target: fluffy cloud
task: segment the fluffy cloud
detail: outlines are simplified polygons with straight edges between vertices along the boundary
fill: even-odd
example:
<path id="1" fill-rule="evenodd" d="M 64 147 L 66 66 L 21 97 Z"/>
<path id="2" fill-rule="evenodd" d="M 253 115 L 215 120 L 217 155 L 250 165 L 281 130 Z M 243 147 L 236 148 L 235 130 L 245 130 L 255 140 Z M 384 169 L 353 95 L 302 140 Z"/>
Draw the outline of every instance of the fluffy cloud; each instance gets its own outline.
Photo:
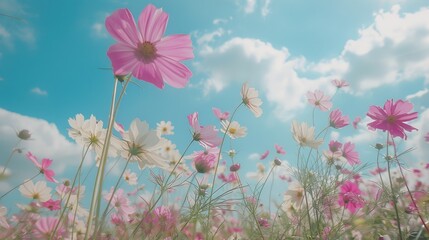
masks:
<path id="1" fill-rule="evenodd" d="M 292 118 L 295 111 L 305 106 L 305 95 L 307 91 L 319 88 L 324 88 L 331 84 L 328 83 L 333 76 L 310 79 L 299 76 L 298 72 L 304 70 L 305 59 L 300 57 L 296 58 L 291 58 L 287 48 L 275 49 L 271 44 L 257 39 L 241 38 L 237 37 L 229 40 L 218 47 L 205 46 L 199 53 L 201 57 L 202 61 L 197 64 L 197 68 L 209 76 L 204 85 L 204 93 L 207 94 L 213 91 L 219 92 L 231 83 L 235 82 L 242 83 L 246 81 L 253 85 L 257 85 L 264 90 L 266 98 L 274 104 L 276 114 L 283 119 L 288 119 Z"/>
<path id="2" fill-rule="evenodd" d="M 429 8 L 423 8 L 413 13 L 400 13 L 400 9 L 399 5 L 395 5 L 388 11 L 380 11 L 375 14 L 374 21 L 370 26 L 363 28 L 359 30 L 359 38 L 347 41 L 341 54 L 337 58 L 323 61 L 314 65 L 313 70 L 320 73 L 334 73 L 349 81 L 358 94 L 366 91 L 384 86 L 387 84 L 396 84 L 403 81 L 412 81 L 418 79 L 425 79 L 427 84 L 429 80 L 429 34 Z"/>
<path id="3" fill-rule="evenodd" d="M 254 12 L 258 5 L 259 6 L 260 6 L 261 11 L 261 15 L 264 16 L 268 15 L 269 11 L 269 7 L 271 0 L 262 0 L 258 2 L 256 1 L 258 0 L 245 0 L 243 8 L 245 13 L 249 14 Z"/>
<path id="4" fill-rule="evenodd" d="M 37 95 L 41 95 L 44 96 L 48 94 L 48 92 L 39 88 L 40 87 L 36 87 L 32 89 L 31 88 L 31 92 Z"/>
<path id="5" fill-rule="evenodd" d="M 413 147 L 416 149 L 410 153 L 415 157 L 408 159 L 416 159 L 422 161 L 428 161 L 429 151 L 429 142 L 426 142 L 424 138 L 425 134 L 429 133 L 429 125 L 427 124 L 429 121 L 429 109 L 426 109 L 426 110 L 420 113 L 417 121 L 412 123 L 412 126 L 416 127 L 419 130 L 410 134 L 406 144 L 409 148 Z"/>
<path id="6" fill-rule="evenodd" d="M 82 148 L 76 144 L 69 141 L 61 134 L 55 124 L 47 122 L 46 120 L 30 117 L 11 112 L 0 108 L 0 147 L 2 155 L 2 159 L 6 158 L 13 148 L 18 139 L 16 133 L 20 130 L 25 129 L 29 130 L 32 136 L 30 140 L 20 142 L 19 148 L 23 150 L 22 154 L 14 155 L 8 167 L 11 171 L 12 175 L 11 180 L 14 184 L 26 178 L 33 176 L 37 171 L 31 162 L 24 157 L 25 152 L 30 151 L 40 159 L 45 158 L 53 159 L 52 168 L 59 174 L 63 173 L 65 169 L 71 166 L 77 166 L 81 159 L 81 154 Z M 2 160 L 0 163 L 2 166 L 5 162 Z"/>

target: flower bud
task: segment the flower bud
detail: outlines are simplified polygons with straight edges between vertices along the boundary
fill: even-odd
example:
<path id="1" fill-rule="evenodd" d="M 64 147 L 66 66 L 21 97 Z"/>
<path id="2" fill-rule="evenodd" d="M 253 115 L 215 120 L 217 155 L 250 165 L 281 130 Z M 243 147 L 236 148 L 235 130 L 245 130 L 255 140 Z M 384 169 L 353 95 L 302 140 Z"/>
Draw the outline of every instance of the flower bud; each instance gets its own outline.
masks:
<path id="1" fill-rule="evenodd" d="M 376 143 L 375 148 L 378 150 L 380 150 L 384 148 L 384 145 L 380 143 Z"/>
<path id="2" fill-rule="evenodd" d="M 29 140 L 31 138 L 31 134 L 30 134 L 29 130 L 24 129 L 22 130 L 17 133 L 17 137 L 21 139 L 22 140 Z"/>
<path id="3" fill-rule="evenodd" d="M 276 166 L 280 166 L 281 165 L 281 161 L 277 158 L 275 160 L 274 158 L 274 163 Z"/>
<path id="4" fill-rule="evenodd" d="M 230 166 L 230 170 L 231 172 L 235 172 L 239 170 L 240 169 L 240 165 L 241 164 L 238 163 L 234 164 Z"/>

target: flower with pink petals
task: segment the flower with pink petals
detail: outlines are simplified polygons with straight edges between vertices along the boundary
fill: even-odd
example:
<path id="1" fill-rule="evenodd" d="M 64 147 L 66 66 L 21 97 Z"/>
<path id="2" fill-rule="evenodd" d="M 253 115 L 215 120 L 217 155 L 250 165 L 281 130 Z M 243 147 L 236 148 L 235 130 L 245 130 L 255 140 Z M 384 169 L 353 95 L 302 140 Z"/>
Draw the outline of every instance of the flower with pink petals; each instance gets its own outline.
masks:
<path id="1" fill-rule="evenodd" d="M 425 141 L 428 142 L 429 142 L 429 131 L 425 136 Z"/>
<path id="2" fill-rule="evenodd" d="M 349 83 L 344 80 L 335 79 L 330 82 L 336 87 L 339 88 L 341 88 L 349 86 Z"/>
<path id="3" fill-rule="evenodd" d="M 262 154 L 261 154 L 260 158 L 258 159 L 263 160 L 269 155 L 269 150 L 267 150 Z"/>
<path id="4" fill-rule="evenodd" d="M 361 193 L 360 189 L 356 183 L 349 181 L 347 181 L 343 183 L 343 184 L 340 188 L 340 192 L 338 198 L 338 202 L 340 206 L 343 206 L 348 209 L 351 213 L 355 213 L 356 211 L 364 206 L 364 202 L 360 195 Z"/>
<path id="5" fill-rule="evenodd" d="M 200 126 L 198 119 L 198 114 L 199 113 L 195 112 L 189 115 L 188 114 L 188 119 L 189 123 L 193 130 L 193 138 L 194 140 L 199 142 L 202 146 L 206 147 L 211 148 L 218 146 L 219 146 L 222 140 L 217 134 L 218 130 L 213 126 Z"/>
<path id="6" fill-rule="evenodd" d="M 354 129 L 357 129 L 358 125 L 358 124 L 361 120 L 361 119 L 359 116 L 355 118 L 352 124 Z"/>
<path id="7" fill-rule="evenodd" d="M 242 101 L 250 110 L 254 115 L 255 117 L 259 117 L 261 116 L 263 112 L 260 106 L 262 103 L 261 99 L 258 96 L 258 91 L 254 88 L 248 88 L 247 83 L 243 83 L 241 91 Z"/>
<path id="8" fill-rule="evenodd" d="M 52 182 L 56 183 L 58 181 L 53 178 L 55 176 L 55 172 L 53 170 L 49 169 L 48 169 L 52 162 L 52 160 L 46 158 L 42 159 L 42 162 L 40 163 L 38 162 L 36 157 L 30 152 L 28 152 L 26 156 L 27 156 L 27 158 L 33 162 L 36 167 L 40 170 L 40 174 L 41 173 L 45 176 L 46 180 Z"/>
<path id="9" fill-rule="evenodd" d="M 360 164 L 359 153 L 355 151 L 354 152 L 355 146 L 353 143 L 349 142 L 348 142 L 344 144 L 342 151 L 342 158 L 343 158 L 351 165 L 355 165 Z"/>
<path id="10" fill-rule="evenodd" d="M 379 167 L 376 168 L 373 170 L 369 172 L 373 175 L 379 175 L 379 174 L 384 172 L 388 169 L 386 168 L 377 168 Z"/>
<path id="11" fill-rule="evenodd" d="M 7 221 L 6 214 L 7 216 L 7 208 L 3 206 L 0 206 L 0 226 L 4 228 L 9 228 L 10 226 Z"/>
<path id="12" fill-rule="evenodd" d="M 183 64 L 180 61 L 194 58 L 191 39 L 189 35 L 179 34 L 166 37 L 162 37 L 166 29 L 168 18 L 168 14 L 150 4 L 141 12 L 136 26 L 132 13 L 127 9 L 119 9 L 106 18 L 105 24 L 107 30 L 118 43 L 111 46 L 108 51 L 107 54 L 111 61 L 115 75 L 127 75 L 131 73 L 136 78 L 150 83 L 159 88 L 163 88 L 165 82 L 173 87 L 180 88 L 184 87 L 187 83 L 192 75 L 191 71 Z"/>
<path id="13" fill-rule="evenodd" d="M 325 156 L 329 164 L 335 163 L 333 162 L 341 158 L 343 154 L 341 150 L 342 144 L 342 143 L 335 141 L 331 140 L 329 144 L 329 150 L 327 150 L 323 151 L 323 155 Z"/>
<path id="14" fill-rule="evenodd" d="M 224 121 L 222 120 L 227 120 L 229 117 L 229 112 L 221 112 L 221 110 L 217 108 L 214 108 L 213 106 L 212 110 L 214 114 L 219 120 Z"/>
<path id="15" fill-rule="evenodd" d="M 314 106 L 318 108 L 322 111 L 327 111 L 332 107 L 332 103 L 330 97 L 326 95 L 321 91 L 319 90 L 315 90 L 317 91 L 311 92 L 309 91 L 307 94 L 308 102 Z"/>
<path id="16" fill-rule="evenodd" d="M 347 126 L 349 124 L 349 120 L 348 116 L 342 115 L 341 111 L 339 109 L 335 109 L 337 110 L 332 111 L 329 116 L 330 120 L 330 126 L 337 129 Z"/>
<path id="17" fill-rule="evenodd" d="M 406 140 L 407 138 L 405 131 L 411 132 L 413 130 L 417 130 L 417 129 L 405 123 L 406 122 L 416 119 L 418 116 L 417 112 L 408 113 L 412 110 L 413 106 L 410 102 L 401 100 L 394 102 L 392 98 L 392 100 L 387 100 L 383 108 L 376 106 L 371 106 L 368 111 L 367 116 L 368 116 L 375 121 L 368 123 L 368 127 L 381 130 L 386 131 L 393 137 L 398 137 L 402 138 Z"/>
<path id="18" fill-rule="evenodd" d="M 60 225 L 56 230 L 54 236 L 51 236 L 55 229 L 57 224 L 58 224 L 58 218 L 52 217 L 40 217 L 35 224 L 35 227 L 33 231 L 34 237 L 36 237 L 36 239 L 63 239 L 65 232 L 64 226 Z"/>
<path id="19" fill-rule="evenodd" d="M 113 191 L 113 187 L 112 187 L 109 193 L 105 195 L 105 200 L 108 201 L 111 199 L 110 205 L 116 210 L 118 214 L 122 219 L 124 221 L 128 221 L 130 220 L 129 215 L 134 213 L 135 211 L 134 207 L 131 206 L 128 197 L 124 193 L 123 189 L 119 189 L 115 192 L 113 196 L 112 197 Z"/>
<path id="20" fill-rule="evenodd" d="M 57 210 L 61 209 L 61 200 L 57 200 L 49 199 L 48 201 L 42 202 L 42 206 L 45 208 L 49 209 L 51 211 Z"/>
<path id="21" fill-rule="evenodd" d="M 277 144 L 273 145 L 275 146 L 276 151 L 278 154 L 282 154 L 282 155 L 286 154 L 286 151 L 283 149 L 284 148 Z"/>

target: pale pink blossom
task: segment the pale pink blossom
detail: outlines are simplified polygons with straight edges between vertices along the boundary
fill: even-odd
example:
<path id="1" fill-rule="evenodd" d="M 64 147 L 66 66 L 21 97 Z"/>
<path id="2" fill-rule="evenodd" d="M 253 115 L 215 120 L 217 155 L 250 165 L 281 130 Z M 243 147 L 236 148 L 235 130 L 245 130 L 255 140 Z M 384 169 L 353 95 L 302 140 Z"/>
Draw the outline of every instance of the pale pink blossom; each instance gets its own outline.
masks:
<path id="1" fill-rule="evenodd" d="M 360 164 L 359 153 L 355 151 L 355 146 L 353 143 L 349 142 L 348 142 L 343 145 L 342 153 L 343 155 L 342 157 L 351 165 L 353 165 Z"/>
<path id="2" fill-rule="evenodd" d="M 332 107 L 332 103 L 330 97 L 326 95 L 321 91 L 320 90 L 316 90 L 313 92 L 309 91 L 307 94 L 308 102 L 314 106 L 318 108 L 322 111 L 327 111 Z"/>
<path id="3" fill-rule="evenodd" d="M 58 181 L 54 179 L 55 173 L 53 170 L 47 168 L 51 167 L 50 166 L 52 162 L 52 160 L 46 158 L 42 159 L 42 162 L 40 163 L 38 162 L 36 157 L 30 152 L 28 152 L 26 156 L 28 156 L 26 157 L 34 163 L 34 164 L 45 177 L 46 180 L 52 182 L 56 183 Z"/>
<path id="4" fill-rule="evenodd" d="M 371 106 L 367 114 L 370 118 L 375 121 L 368 123 L 368 126 L 373 128 L 378 129 L 389 132 L 392 137 L 398 137 L 402 138 L 406 140 L 407 136 L 404 131 L 410 132 L 417 129 L 405 123 L 415 119 L 419 116 L 417 112 L 410 112 L 414 106 L 410 102 L 401 100 L 394 102 L 392 98 L 392 100 L 387 100 L 383 108 L 376 106 Z"/>
<path id="5" fill-rule="evenodd" d="M 130 220 L 129 215 L 133 214 L 135 211 L 134 207 L 132 207 L 130 202 L 128 198 L 124 193 L 123 189 L 118 189 L 113 195 L 113 187 L 112 187 L 109 193 L 107 193 L 104 197 L 106 201 L 110 201 L 111 198 L 111 200 L 110 205 L 116 210 L 117 214 L 121 217 L 123 221 L 128 221 Z"/>
<path id="6" fill-rule="evenodd" d="M 262 154 L 261 154 L 260 158 L 258 159 L 263 160 L 269 155 L 269 150 L 267 150 Z"/>
<path id="7" fill-rule="evenodd" d="M 61 200 L 57 200 L 49 199 L 48 201 L 42 202 L 42 206 L 45 208 L 49 209 L 50 211 L 57 210 L 61 209 Z"/>
<path id="8" fill-rule="evenodd" d="M 358 125 L 361 120 L 361 119 L 359 116 L 355 118 L 352 124 L 354 129 L 357 129 Z"/>
<path id="9" fill-rule="evenodd" d="M 229 117 L 229 112 L 221 112 L 221 110 L 217 108 L 213 107 L 212 110 L 214 114 L 218 119 L 222 121 L 223 120 L 227 120 Z"/>
<path id="10" fill-rule="evenodd" d="M 349 83 L 344 80 L 335 79 L 330 82 L 336 87 L 339 88 L 341 88 L 349 86 Z"/>
<path id="11" fill-rule="evenodd" d="M 427 133 L 426 133 L 425 137 L 425 141 L 428 142 L 429 142 L 429 132 Z"/>
<path id="12" fill-rule="evenodd" d="M 243 83 L 241 91 L 242 101 L 250 110 L 254 115 L 255 117 L 259 117 L 261 116 L 263 112 L 260 106 L 262 105 L 262 101 L 261 100 L 258 96 L 258 91 L 254 88 L 248 88 L 247 83 Z"/>
<path id="13" fill-rule="evenodd" d="M 200 126 L 198 119 L 198 114 L 199 113 L 195 112 L 187 116 L 189 123 L 189 125 L 192 127 L 193 131 L 193 138 L 194 140 L 199 142 L 202 146 L 209 148 L 211 148 L 219 146 L 222 140 L 218 135 L 217 136 L 218 130 L 213 126 Z"/>
<path id="14" fill-rule="evenodd" d="M 58 218 L 52 217 L 42 217 L 35 222 L 35 227 L 33 231 L 33 236 L 37 239 L 63 239 L 65 232 L 65 231 L 64 227 L 60 224 L 60 225 L 56 230 L 54 236 L 51 236 L 54 231 L 56 226 L 58 223 Z"/>
<path id="15" fill-rule="evenodd" d="M 119 9 L 106 18 L 105 26 L 107 30 L 118 43 L 111 46 L 108 51 L 107 54 L 111 61 L 115 75 L 124 75 L 131 74 L 138 79 L 146 81 L 154 85 L 159 88 L 163 88 L 165 82 L 173 87 L 180 88 L 184 87 L 192 75 L 191 71 L 180 61 L 191 59 L 194 57 L 192 47 L 192 43 L 189 35 L 179 34 L 166 37 L 162 37 L 166 29 L 168 18 L 168 14 L 150 4 L 141 13 L 138 20 L 138 25 L 136 25 L 132 13 L 127 9 Z"/>
<path id="16" fill-rule="evenodd" d="M 339 109 L 335 109 L 337 110 L 332 111 L 329 116 L 330 120 L 330 126 L 337 129 L 347 126 L 349 124 L 349 120 L 348 116 L 342 115 L 341 111 Z"/>
<path id="17" fill-rule="evenodd" d="M 282 148 L 284 147 L 279 146 L 281 145 L 275 144 L 274 146 L 276 150 L 277 154 L 282 154 L 282 155 L 286 154 L 286 151 Z"/>

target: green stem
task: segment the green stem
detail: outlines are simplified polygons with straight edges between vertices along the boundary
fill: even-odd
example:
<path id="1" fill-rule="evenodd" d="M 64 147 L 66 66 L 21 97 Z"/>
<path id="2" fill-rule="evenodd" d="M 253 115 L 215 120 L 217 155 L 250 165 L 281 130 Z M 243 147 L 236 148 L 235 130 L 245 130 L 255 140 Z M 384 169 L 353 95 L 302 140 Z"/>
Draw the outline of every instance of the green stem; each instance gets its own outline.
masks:
<path id="1" fill-rule="evenodd" d="M 0 175 L 4 175 L 5 172 L 9 163 L 12 158 L 13 154 L 16 152 L 16 148 L 21 141 L 21 139 L 19 139 L 17 143 L 16 143 L 12 149 L 11 153 L 9 154 L 8 159 L 7 159 L 2 171 L 2 173 Z"/>
<path id="2" fill-rule="evenodd" d="M 41 174 L 41 172 L 38 173 L 31 178 L 26 180 L 20 184 L 11 189 L 5 193 L 1 196 L 0 195 L 0 200 L 5 196 L 17 188 L 26 183 L 32 180 L 37 177 L 37 176 Z"/>

